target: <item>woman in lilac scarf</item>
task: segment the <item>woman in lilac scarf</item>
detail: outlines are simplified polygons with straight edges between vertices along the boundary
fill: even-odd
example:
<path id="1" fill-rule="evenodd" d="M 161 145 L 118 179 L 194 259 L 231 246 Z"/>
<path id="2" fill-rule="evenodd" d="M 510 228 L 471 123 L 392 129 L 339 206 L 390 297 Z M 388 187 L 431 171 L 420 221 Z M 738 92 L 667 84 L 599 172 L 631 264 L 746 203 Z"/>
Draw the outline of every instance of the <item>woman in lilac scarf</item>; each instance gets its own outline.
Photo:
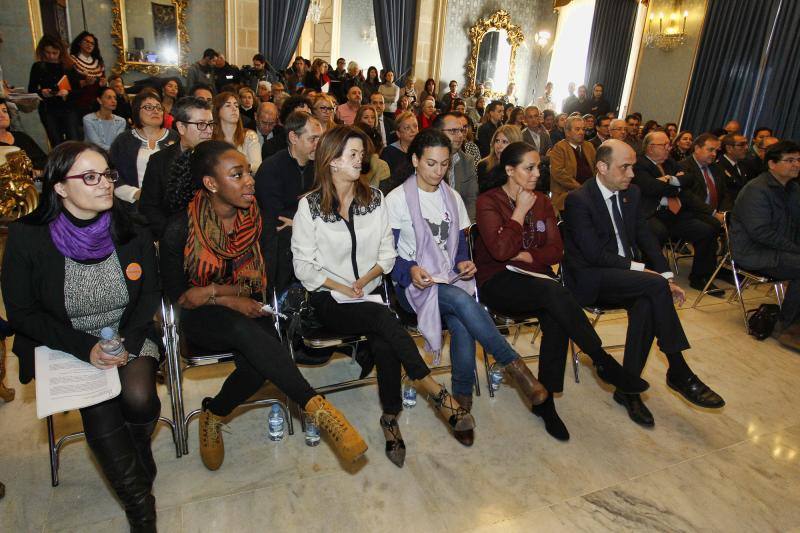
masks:
<path id="1" fill-rule="evenodd" d="M 451 334 L 450 350 L 453 394 L 463 408 L 471 409 L 473 378 L 475 371 L 475 341 L 480 342 L 504 368 L 533 407 L 543 404 L 549 393 L 534 377 L 528 368 L 499 332 L 490 317 L 474 297 L 476 267 L 470 260 L 464 231 L 470 223 L 462 198 L 444 180 L 448 173 L 452 147 L 447 136 L 438 130 L 428 129 L 416 136 L 409 149 L 415 173 L 387 196 L 389 222 L 394 234 L 398 254 L 392 276 L 398 287 L 398 297 L 402 305 L 417 315 L 419 332 L 424 336 L 426 349 L 438 356 L 442 348 L 442 318 Z"/>

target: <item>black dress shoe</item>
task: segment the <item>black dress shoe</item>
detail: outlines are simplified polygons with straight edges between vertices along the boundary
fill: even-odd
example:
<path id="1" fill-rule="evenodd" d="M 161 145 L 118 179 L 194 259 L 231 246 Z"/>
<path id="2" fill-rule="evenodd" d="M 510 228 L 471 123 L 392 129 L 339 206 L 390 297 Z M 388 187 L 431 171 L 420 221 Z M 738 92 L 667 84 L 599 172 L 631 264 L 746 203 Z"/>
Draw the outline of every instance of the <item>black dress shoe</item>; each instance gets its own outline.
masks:
<path id="1" fill-rule="evenodd" d="M 705 293 L 710 296 L 719 298 L 723 298 L 725 294 L 725 290 L 718 287 L 712 282 L 708 287 Z M 689 286 L 694 289 L 702 292 L 709 280 L 705 279 L 700 279 L 698 280 L 690 280 Z"/>
<path id="2" fill-rule="evenodd" d="M 631 420 L 640 425 L 646 427 L 654 427 L 654 419 L 652 414 L 642 401 L 639 394 L 625 394 L 615 391 L 613 395 L 614 400 L 625 407 Z"/>
<path id="3" fill-rule="evenodd" d="M 612 357 L 606 353 L 604 358 L 593 363 L 599 378 L 606 383 L 611 385 L 621 392 L 628 394 L 636 394 L 644 392 L 649 389 L 649 383 L 638 376 L 632 374 L 626 370 Z"/>
<path id="4" fill-rule="evenodd" d="M 682 379 L 673 379 L 667 374 L 667 385 L 674 390 L 682 395 L 688 401 L 701 407 L 710 408 L 720 408 L 724 406 L 726 402 L 720 396 L 701 381 L 695 374 L 691 374 L 687 377 Z"/>
<path id="5" fill-rule="evenodd" d="M 546 432 L 556 439 L 562 441 L 568 441 L 570 437 L 569 433 L 565 425 L 556 412 L 553 398 L 551 394 L 543 404 L 532 406 L 532 413 L 544 420 Z"/>

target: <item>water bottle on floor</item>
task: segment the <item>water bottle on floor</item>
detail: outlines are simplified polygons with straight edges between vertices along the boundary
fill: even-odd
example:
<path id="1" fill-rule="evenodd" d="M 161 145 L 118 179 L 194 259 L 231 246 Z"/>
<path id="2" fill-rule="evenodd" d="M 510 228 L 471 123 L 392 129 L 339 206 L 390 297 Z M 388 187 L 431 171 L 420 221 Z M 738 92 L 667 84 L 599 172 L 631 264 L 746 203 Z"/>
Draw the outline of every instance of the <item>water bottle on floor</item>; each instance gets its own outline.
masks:
<path id="1" fill-rule="evenodd" d="M 113 356 L 119 356 L 125 349 L 121 339 L 117 333 L 111 327 L 105 327 L 101 330 L 99 343 L 102 350 L 107 354 Z"/>
<path id="2" fill-rule="evenodd" d="M 410 382 L 404 381 L 402 389 L 402 404 L 404 408 L 412 408 L 416 405 L 417 401 L 417 392 Z"/>
<path id="3" fill-rule="evenodd" d="M 268 436 L 271 441 L 279 441 L 283 438 L 284 434 L 285 421 L 284 419 L 283 412 L 278 405 L 272 405 L 268 420 Z"/>
<path id="4" fill-rule="evenodd" d="M 313 447 L 318 445 L 320 441 L 320 431 L 316 421 L 316 418 L 312 415 L 305 415 L 304 426 L 305 424 L 305 442 L 307 446 Z"/>
<path id="5" fill-rule="evenodd" d="M 489 384 L 492 391 L 498 391 L 503 380 L 503 372 L 502 368 L 495 362 L 490 368 L 490 382 Z"/>

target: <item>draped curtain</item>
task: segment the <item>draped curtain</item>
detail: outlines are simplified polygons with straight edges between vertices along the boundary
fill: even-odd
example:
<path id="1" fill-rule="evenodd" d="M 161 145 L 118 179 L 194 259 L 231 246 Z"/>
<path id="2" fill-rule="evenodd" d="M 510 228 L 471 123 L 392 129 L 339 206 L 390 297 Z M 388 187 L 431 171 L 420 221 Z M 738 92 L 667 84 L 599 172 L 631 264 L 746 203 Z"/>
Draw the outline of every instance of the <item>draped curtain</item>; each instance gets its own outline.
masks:
<path id="1" fill-rule="evenodd" d="M 310 0 L 259 0 L 259 48 L 269 63 L 275 68 L 281 70 L 285 69 L 292 60 L 292 56 L 298 45 L 310 3 Z"/>
<path id="2" fill-rule="evenodd" d="M 413 48 L 415 40 L 416 18 L 416 0 L 373 0 L 373 7 L 379 52 L 384 69 L 390 69 L 394 72 L 398 84 L 411 72 Z"/>
<path id="3" fill-rule="evenodd" d="M 750 118 L 757 86 L 761 81 L 761 69 L 769 38 L 772 32 L 776 14 L 782 0 L 761 0 L 757 2 L 731 2 L 727 0 L 709 0 L 704 28 L 699 47 L 699 51 L 689 90 L 681 127 L 698 133 L 722 127 L 728 119 L 736 119 L 745 125 L 745 131 L 749 132 L 753 128 Z M 797 77 L 796 49 L 785 48 L 782 58 L 774 57 L 782 70 L 794 68 Z M 785 28 L 790 35 L 797 28 Z"/>
<path id="4" fill-rule="evenodd" d="M 591 86 L 595 83 L 601 83 L 604 87 L 604 96 L 608 101 L 612 110 L 617 110 L 620 105 L 632 43 L 638 7 L 638 0 L 596 0 L 588 50 L 586 82 L 591 98 Z"/>

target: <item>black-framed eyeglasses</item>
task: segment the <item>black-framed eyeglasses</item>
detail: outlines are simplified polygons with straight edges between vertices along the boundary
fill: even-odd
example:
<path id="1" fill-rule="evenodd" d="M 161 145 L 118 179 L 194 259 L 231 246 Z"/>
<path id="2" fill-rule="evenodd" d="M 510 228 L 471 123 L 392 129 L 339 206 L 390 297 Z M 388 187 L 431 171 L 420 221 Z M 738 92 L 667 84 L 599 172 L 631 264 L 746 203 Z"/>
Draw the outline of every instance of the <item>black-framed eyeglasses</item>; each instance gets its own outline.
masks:
<path id="1" fill-rule="evenodd" d="M 322 111 L 330 112 L 334 111 L 335 108 L 331 106 L 320 106 L 316 109 L 318 109 Z"/>
<path id="2" fill-rule="evenodd" d="M 453 135 L 462 134 L 466 133 L 467 129 L 466 125 L 465 127 L 457 128 L 443 129 L 442 131 L 447 134 Z"/>
<path id="3" fill-rule="evenodd" d="M 788 158 L 786 159 L 781 159 L 777 162 L 792 164 L 796 164 L 800 163 L 800 158 Z"/>
<path id="4" fill-rule="evenodd" d="M 64 180 L 75 179 L 82 179 L 87 186 L 95 186 L 99 184 L 101 180 L 101 177 L 105 177 L 109 182 L 114 183 L 119 180 L 119 175 L 118 171 L 110 169 L 104 172 L 90 171 L 75 175 L 67 176 L 63 178 Z"/>
<path id="5" fill-rule="evenodd" d="M 194 122 L 186 121 L 185 124 L 195 125 L 196 126 L 198 131 L 204 131 L 209 128 L 213 129 L 215 127 L 216 123 L 217 122 L 210 121 L 212 122 Z"/>
<path id="6" fill-rule="evenodd" d="M 161 105 L 155 104 L 145 104 L 139 108 L 149 112 L 157 111 L 159 112 L 163 111 L 163 107 Z"/>

